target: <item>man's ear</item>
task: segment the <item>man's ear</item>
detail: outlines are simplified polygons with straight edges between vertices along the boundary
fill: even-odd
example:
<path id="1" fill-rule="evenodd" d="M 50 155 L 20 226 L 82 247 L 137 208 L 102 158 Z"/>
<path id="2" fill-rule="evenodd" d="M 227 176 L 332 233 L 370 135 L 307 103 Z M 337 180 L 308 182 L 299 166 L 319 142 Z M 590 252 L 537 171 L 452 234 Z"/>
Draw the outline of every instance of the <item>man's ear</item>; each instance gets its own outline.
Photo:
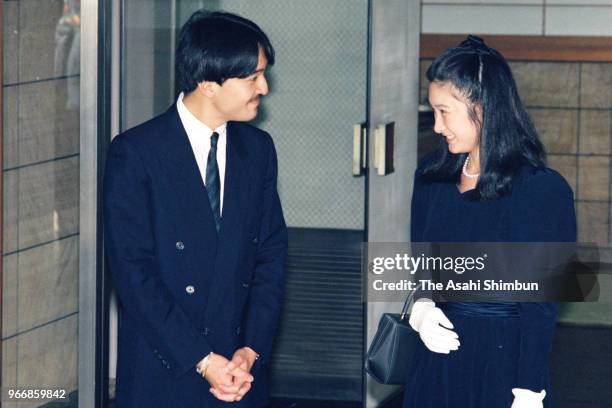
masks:
<path id="1" fill-rule="evenodd" d="M 218 91 L 219 86 L 220 85 L 213 81 L 203 81 L 199 83 L 198 84 L 197 89 L 203 96 L 208 97 L 214 97 Z"/>

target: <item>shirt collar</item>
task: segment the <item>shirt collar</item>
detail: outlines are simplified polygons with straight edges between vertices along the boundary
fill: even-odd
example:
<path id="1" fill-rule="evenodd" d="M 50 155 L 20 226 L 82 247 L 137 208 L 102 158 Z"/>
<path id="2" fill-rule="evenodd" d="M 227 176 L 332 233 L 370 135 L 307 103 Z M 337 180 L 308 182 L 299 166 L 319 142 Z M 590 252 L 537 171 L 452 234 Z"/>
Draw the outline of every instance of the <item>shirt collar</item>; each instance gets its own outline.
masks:
<path id="1" fill-rule="evenodd" d="M 182 91 L 178 97 L 176 104 L 179 115 L 188 134 L 205 135 L 209 138 L 214 131 L 211 129 L 192 114 L 183 102 L 184 93 Z M 226 135 L 227 122 L 225 122 L 213 130 L 218 133 L 220 138 Z"/>

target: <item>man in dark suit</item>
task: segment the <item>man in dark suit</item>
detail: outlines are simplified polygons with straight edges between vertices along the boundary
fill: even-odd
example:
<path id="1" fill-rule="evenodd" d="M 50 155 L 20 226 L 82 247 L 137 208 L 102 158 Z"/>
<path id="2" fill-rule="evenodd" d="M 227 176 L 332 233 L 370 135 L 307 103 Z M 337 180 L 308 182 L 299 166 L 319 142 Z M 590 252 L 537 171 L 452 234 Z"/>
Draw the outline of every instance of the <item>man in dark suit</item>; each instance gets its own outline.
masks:
<path id="1" fill-rule="evenodd" d="M 117 407 L 218 407 L 234 400 L 236 406 L 259 407 L 267 403 L 267 385 L 265 368 L 269 360 L 282 302 L 284 264 L 287 247 L 287 232 L 276 187 L 277 161 L 272 139 L 267 133 L 245 123 L 256 116 L 260 98 L 269 91 L 263 71 L 274 62 L 274 51 L 266 35 L 253 22 L 232 14 L 197 11 L 181 30 L 177 52 L 177 71 L 182 91 L 176 102 L 167 112 L 116 137 L 110 145 L 105 178 L 105 243 L 108 263 L 121 306 L 118 345 Z"/>

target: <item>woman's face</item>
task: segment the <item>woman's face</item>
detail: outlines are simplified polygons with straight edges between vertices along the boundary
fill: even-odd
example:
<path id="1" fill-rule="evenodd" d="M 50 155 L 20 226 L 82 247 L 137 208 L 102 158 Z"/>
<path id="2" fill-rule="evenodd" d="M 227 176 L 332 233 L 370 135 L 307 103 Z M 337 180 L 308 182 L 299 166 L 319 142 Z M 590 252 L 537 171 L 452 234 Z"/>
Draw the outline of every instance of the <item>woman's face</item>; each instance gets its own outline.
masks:
<path id="1" fill-rule="evenodd" d="M 469 103 L 460 93 L 451 82 L 434 82 L 429 85 L 429 101 L 434 111 L 435 118 L 434 131 L 439 134 L 445 137 L 450 152 L 455 154 L 462 153 L 471 153 L 473 157 L 479 158 L 479 129 L 469 116 Z M 480 116 L 480 108 L 476 111 Z"/>

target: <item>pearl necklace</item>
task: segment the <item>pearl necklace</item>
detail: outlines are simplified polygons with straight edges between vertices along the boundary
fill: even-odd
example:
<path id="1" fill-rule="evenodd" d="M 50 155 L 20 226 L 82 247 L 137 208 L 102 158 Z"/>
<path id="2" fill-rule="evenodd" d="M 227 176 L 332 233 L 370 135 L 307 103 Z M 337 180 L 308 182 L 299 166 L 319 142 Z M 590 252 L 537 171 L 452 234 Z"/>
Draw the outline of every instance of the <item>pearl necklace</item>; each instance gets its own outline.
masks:
<path id="1" fill-rule="evenodd" d="M 467 167 L 469 163 L 470 157 L 470 155 L 469 154 L 464 163 L 462 171 L 463 175 L 469 178 L 475 179 L 473 178 L 478 178 L 480 173 L 473 174 L 469 174 L 467 171 Z"/>

